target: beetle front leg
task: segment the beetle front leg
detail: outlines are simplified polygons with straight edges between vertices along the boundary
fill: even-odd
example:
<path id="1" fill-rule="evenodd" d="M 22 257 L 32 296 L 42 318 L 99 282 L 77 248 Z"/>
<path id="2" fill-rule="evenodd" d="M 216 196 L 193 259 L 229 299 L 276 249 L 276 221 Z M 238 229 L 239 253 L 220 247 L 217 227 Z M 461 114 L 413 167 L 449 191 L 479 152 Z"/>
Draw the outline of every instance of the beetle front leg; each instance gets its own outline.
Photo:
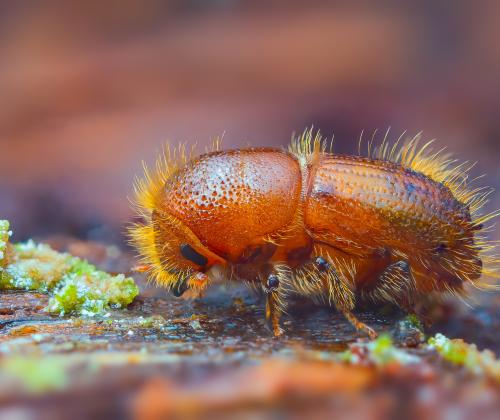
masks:
<path id="1" fill-rule="evenodd" d="M 284 333 L 280 325 L 281 310 L 278 305 L 275 292 L 266 292 L 266 320 L 271 323 L 272 328 L 274 336 L 277 337 L 281 336 Z"/>
<path id="2" fill-rule="evenodd" d="M 285 285 L 289 277 L 289 271 L 283 267 L 274 266 L 269 273 L 261 278 L 262 280 L 262 287 L 266 297 L 266 319 L 271 324 L 273 331 L 275 337 L 279 337 L 284 333 L 280 325 L 280 318 L 286 303 L 285 289 Z"/>
<path id="3" fill-rule="evenodd" d="M 266 319 L 271 325 L 274 335 L 277 337 L 284 333 L 280 326 L 280 317 L 286 306 L 286 293 L 289 288 L 291 279 L 291 271 L 289 267 L 281 263 L 274 263 L 266 262 L 260 265 L 252 264 L 241 264 L 233 266 L 231 272 L 233 277 L 239 279 L 248 281 L 251 284 L 258 287 L 259 283 L 266 299 Z"/>
<path id="4" fill-rule="evenodd" d="M 202 297 L 204 292 L 207 288 L 209 284 L 209 277 L 205 273 L 199 272 L 193 272 L 188 276 L 180 279 L 172 286 L 170 290 L 173 295 L 177 297 L 182 297 L 186 299 L 193 299 L 197 298 Z"/>
<path id="5" fill-rule="evenodd" d="M 277 275 L 272 273 L 267 276 L 265 285 L 262 286 L 266 295 L 266 320 L 271 323 L 274 335 L 277 337 L 282 335 L 283 331 L 280 326 L 281 308 L 280 310 L 278 290 L 279 286 L 279 279 Z"/>

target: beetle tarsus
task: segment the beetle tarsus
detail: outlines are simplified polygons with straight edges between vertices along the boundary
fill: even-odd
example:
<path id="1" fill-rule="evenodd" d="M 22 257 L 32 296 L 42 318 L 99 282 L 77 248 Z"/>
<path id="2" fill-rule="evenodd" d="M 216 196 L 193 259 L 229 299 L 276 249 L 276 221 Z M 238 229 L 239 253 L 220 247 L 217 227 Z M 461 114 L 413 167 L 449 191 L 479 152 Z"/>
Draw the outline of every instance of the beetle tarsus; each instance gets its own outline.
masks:
<path id="1" fill-rule="evenodd" d="M 365 332 L 371 339 L 375 339 L 378 335 L 375 330 L 359 320 L 353 313 L 348 311 L 344 311 L 343 314 L 348 321 L 356 328 L 356 330 Z"/>

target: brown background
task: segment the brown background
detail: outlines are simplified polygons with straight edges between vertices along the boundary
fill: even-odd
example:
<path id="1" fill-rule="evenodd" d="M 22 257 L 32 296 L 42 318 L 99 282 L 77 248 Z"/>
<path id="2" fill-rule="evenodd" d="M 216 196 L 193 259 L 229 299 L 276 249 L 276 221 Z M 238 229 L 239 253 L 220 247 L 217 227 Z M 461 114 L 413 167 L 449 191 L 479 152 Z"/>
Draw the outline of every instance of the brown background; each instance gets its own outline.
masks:
<path id="1" fill-rule="evenodd" d="M 359 2 L 354 6 L 336 2 L 258 1 L 196 1 L 25 1 L 0 3 L 0 217 L 12 219 L 17 239 L 60 233 L 113 242 L 122 240 L 123 226 L 133 217 L 127 200 L 134 175 L 141 173 L 141 159 L 151 163 L 164 142 L 197 141 L 202 150 L 211 138 L 224 133 L 224 147 L 251 145 L 286 145 L 292 133 L 312 124 L 330 137 L 334 133 L 337 152 L 355 152 L 360 132 L 385 131 L 389 125 L 394 138 L 406 128 L 411 135 L 423 129 L 425 139 L 437 137 L 439 146 L 446 146 L 462 160 L 479 161 L 474 174 L 487 173 L 484 183 L 500 185 L 500 3 L 496 1 Z M 500 206 L 500 195 L 496 195 L 490 209 Z"/>

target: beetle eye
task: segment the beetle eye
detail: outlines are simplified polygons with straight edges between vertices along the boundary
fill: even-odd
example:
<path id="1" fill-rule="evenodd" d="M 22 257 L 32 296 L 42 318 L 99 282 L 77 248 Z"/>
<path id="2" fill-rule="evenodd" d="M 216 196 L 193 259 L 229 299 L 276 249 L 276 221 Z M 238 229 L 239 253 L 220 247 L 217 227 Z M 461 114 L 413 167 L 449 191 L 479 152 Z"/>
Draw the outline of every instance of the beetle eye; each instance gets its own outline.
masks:
<path id="1" fill-rule="evenodd" d="M 206 265 L 208 261 L 206 257 L 200 254 L 195 250 L 188 244 L 181 244 L 180 249 L 181 255 L 188 260 L 200 266 L 204 266 Z"/>

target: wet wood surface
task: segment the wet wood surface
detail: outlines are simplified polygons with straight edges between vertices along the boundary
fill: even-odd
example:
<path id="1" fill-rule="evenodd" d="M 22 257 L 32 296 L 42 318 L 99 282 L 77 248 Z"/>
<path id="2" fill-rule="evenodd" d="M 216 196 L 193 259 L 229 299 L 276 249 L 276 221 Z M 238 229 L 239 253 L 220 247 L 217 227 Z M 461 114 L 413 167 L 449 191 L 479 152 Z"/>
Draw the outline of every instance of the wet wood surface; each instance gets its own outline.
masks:
<path id="1" fill-rule="evenodd" d="M 457 410 L 461 414 L 484 412 L 484 418 L 493 418 L 500 405 L 498 384 L 445 363 L 433 352 L 417 344 L 422 337 L 417 329 L 401 330 L 402 314 L 390 308 L 360 308 L 359 317 L 381 333 L 390 332 L 398 346 L 421 358 L 418 364 L 391 364 L 376 367 L 360 354 L 360 364 L 339 363 L 338 354 L 357 341 L 362 342 L 367 340 L 333 309 L 295 300 L 284 318 L 285 337 L 274 339 L 264 319 L 264 306 L 261 298 L 240 287 L 215 286 L 202 300 L 190 301 L 172 297 L 166 291 L 149 286 L 143 278 L 137 277 L 142 292 L 128 308 L 93 319 L 53 317 L 43 311 L 48 296 L 30 292 L 5 292 L 0 295 L 0 403 L 4 414 L 20 413 L 38 418 L 105 416 L 124 414 L 145 418 L 154 418 L 165 415 L 219 416 L 288 414 L 297 417 L 303 414 L 365 415 L 371 418 L 391 416 L 415 418 L 421 414 L 442 415 L 450 410 Z M 431 334 L 437 331 L 498 351 L 500 318 L 497 311 L 498 297 L 491 295 L 477 309 L 467 309 L 455 303 L 440 306 L 440 320 L 425 333 Z M 111 260 L 97 252 L 100 247 L 71 243 L 73 249 L 107 269 L 124 269 L 134 261 L 125 254 Z"/>

